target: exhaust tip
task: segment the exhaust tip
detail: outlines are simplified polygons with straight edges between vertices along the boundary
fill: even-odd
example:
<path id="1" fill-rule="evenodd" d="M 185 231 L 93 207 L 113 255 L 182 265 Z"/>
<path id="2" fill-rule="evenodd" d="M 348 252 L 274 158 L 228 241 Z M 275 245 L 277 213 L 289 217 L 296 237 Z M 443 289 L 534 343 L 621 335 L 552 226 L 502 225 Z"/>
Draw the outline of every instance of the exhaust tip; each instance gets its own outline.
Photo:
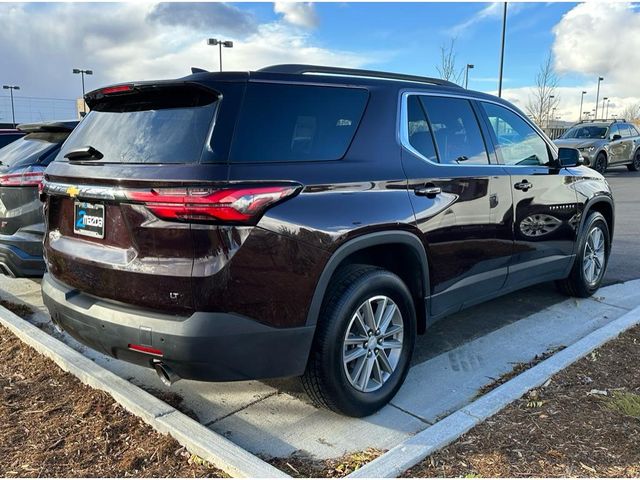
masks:
<path id="1" fill-rule="evenodd" d="M 160 380 L 165 386 L 169 387 L 181 378 L 173 372 L 170 368 L 161 362 L 157 361 L 152 364 Z"/>

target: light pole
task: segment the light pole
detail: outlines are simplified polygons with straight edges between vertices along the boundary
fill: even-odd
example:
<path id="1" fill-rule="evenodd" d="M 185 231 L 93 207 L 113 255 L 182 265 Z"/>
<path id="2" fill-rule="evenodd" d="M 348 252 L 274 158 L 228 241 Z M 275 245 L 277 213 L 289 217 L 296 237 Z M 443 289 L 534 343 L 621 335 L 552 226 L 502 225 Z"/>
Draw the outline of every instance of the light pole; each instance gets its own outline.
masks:
<path id="1" fill-rule="evenodd" d="M 15 129 L 16 125 L 15 116 L 14 102 L 13 91 L 16 90 L 20 90 L 20 87 L 16 85 L 3 85 L 3 89 L 9 89 L 10 91 L 11 102 L 12 116 L 12 120 L 13 126 Z"/>
<path id="2" fill-rule="evenodd" d="M 555 115 L 556 107 L 553 107 L 552 109 L 552 113 L 551 118 L 553 121 L 553 125 L 555 125 Z"/>
<path id="3" fill-rule="evenodd" d="M 554 95 L 550 95 L 549 98 L 549 103 L 547 107 L 547 113 L 546 111 L 547 121 L 547 128 L 549 128 L 549 109 L 550 109 L 553 102 L 553 100 L 555 97 Z"/>
<path id="4" fill-rule="evenodd" d="M 606 110 L 605 119 L 608 119 L 608 111 L 609 107 L 610 99 L 607 99 Z"/>
<path id="5" fill-rule="evenodd" d="M 594 119 L 597 119 L 598 107 L 599 98 L 600 82 L 604 80 L 604 77 L 600 77 L 602 76 L 598 77 L 597 94 L 596 98 L 595 113 Z"/>
<path id="6" fill-rule="evenodd" d="M 501 97 L 502 90 L 503 72 L 504 59 L 505 41 L 506 28 L 507 12 L 507 2 L 504 2 L 503 11 L 503 18 L 501 47 L 500 64 L 499 73 L 498 96 Z"/>
<path id="7" fill-rule="evenodd" d="M 468 87 L 469 71 L 469 70 L 474 68 L 474 64 L 468 64 L 466 65 L 465 76 L 465 89 L 469 88 Z"/>
<path id="8" fill-rule="evenodd" d="M 74 68 L 72 71 L 73 74 L 79 74 L 81 75 L 82 83 L 82 96 L 83 108 L 83 112 L 86 116 L 86 104 L 84 99 L 85 93 L 85 88 L 84 75 L 93 75 L 93 70 L 87 69 L 78 69 Z"/>
<path id="9" fill-rule="evenodd" d="M 608 97 L 603 97 L 602 102 L 602 112 L 601 112 L 603 115 L 605 120 L 606 120 L 605 111 L 605 101 L 608 100 Z"/>
<path id="10" fill-rule="evenodd" d="M 580 108 L 579 112 L 582 112 L 583 104 L 584 95 L 588 92 L 584 91 L 582 91 L 581 96 L 581 101 Z M 579 116 L 579 120 L 582 120 L 582 116 L 580 114 Z"/>
<path id="11" fill-rule="evenodd" d="M 222 72 L 222 47 L 228 48 L 232 48 L 233 46 L 233 42 L 231 41 L 224 41 L 213 38 L 209 38 L 207 42 L 208 45 L 215 46 L 219 46 L 219 71 Z"/>

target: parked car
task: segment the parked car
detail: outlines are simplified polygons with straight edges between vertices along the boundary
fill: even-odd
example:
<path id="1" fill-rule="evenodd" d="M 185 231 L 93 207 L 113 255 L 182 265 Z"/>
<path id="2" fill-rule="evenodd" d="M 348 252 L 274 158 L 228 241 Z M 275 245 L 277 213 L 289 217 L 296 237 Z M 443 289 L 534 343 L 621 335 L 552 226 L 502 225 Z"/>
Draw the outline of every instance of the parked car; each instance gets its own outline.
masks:
<path id="1" fill-rule="evenodd" d="M 606 269 L 614 226 L 614 205 L 609 187 L 600 174 L 582 166 L 576 149 L 559 149 L 516 107 L 500 98 L 467 90 L 443 80 L 370 71 L 299 65 L 279 65 L 253 72 L 195 73 L 179 80 L 122 84 L 89 92 L 85 98 L 91 110 L 47 169 L 43 186 L 47 223 L 45 246 L 48 271 L 42 282 L 43 297 L 55 323 L 86 344 L 106 354 L 155 369 L 166 384 L 181 378 L 222 381 L 298 376 L 314 402 L 347 415 L 362 416 L 375 412 L 393 398 L 408 372 L 415 340 L 432 323 L 461 309 L 540 282 L 555 280 L 567 294 L 586 297 L 598 290 Z"/>
<path id="2" fill-rule="evenodd" d="M 612 121 L 582 122 L 568 129 L 555 143 L 558 147 L 568 147 L 577 148 L 584 159 L 584 163 L 603 175 L 608 166 L 625 165 L 629 171 L 640 171 L 640 134 L 636 126 L 623 120 L 617 119 Z"/>
<path id="3" fill-rule="evenodd" d="M 18 125 L 20 138 L 0 149 L 0 273 L 16 277 L 39 277 L 44 273 L 45 267 L 42 248 L 44 228 L 42 205 L 39 199 L 38 187 L 42 180 L 45 167 L 56 157 L 61 145 L 78 122 L 73 121 L 28 124 Z"/>
<path id="4" fill-rule="evenodd" d="M 24 136 L 26 134 L 17 129 L 0 129 L 0 149 L 12 142 Z"/>

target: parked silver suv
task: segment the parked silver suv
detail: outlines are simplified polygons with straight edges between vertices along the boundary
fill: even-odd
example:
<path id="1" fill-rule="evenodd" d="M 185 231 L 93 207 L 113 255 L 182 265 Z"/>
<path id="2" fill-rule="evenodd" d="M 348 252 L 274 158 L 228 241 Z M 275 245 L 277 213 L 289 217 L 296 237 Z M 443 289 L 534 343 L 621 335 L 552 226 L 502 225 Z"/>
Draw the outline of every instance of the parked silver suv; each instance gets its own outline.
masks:
<path id="1" fill-rule="evenodd" d="M 609 166 L 620 165 L 626 165 L 629 171 L 640 171 L 640 134 L 636 126 L 623 120 L 618 119 L 613 121 L 580 122 L 569 129 L 554 143 L 559 147 L 570 147 L 577 148 L 584 159 L 586 165 L 603 174 Z"/>

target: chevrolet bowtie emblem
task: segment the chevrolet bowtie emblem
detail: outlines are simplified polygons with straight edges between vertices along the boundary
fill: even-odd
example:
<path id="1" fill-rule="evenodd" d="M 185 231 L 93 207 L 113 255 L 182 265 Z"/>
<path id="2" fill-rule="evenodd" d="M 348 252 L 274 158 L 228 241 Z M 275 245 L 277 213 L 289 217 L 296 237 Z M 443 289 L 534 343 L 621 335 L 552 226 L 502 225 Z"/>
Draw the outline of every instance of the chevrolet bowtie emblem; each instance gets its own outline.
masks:
<path id="1" fill-rule="evenodd" d="M 79 193 L 80 192 L 78 188 L 74 186 L 71 186 L 67 188 L 66 192 L 71 198 L 76 197 Z"/>

